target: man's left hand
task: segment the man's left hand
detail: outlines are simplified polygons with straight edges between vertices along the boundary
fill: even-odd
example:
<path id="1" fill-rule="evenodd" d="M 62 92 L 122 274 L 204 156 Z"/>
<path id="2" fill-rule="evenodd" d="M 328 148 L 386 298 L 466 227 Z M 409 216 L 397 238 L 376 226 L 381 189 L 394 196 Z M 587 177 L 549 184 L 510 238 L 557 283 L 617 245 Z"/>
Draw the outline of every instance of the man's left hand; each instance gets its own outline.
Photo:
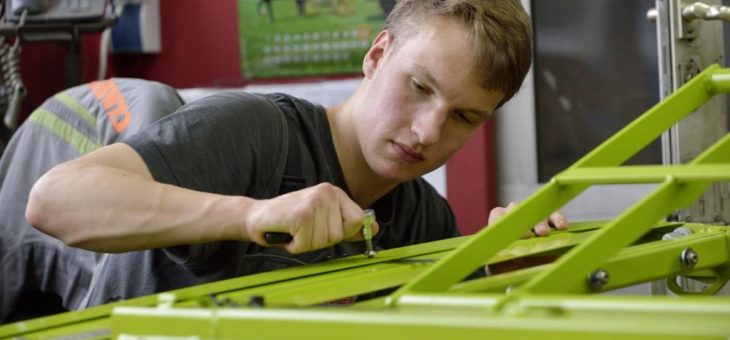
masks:
<path id="1" fill-rule="evenodd" d="M 545 236 L 549 235 L 552 229 L 562 230 L 567 229 L 568 225 L 567 219 L 565 217 L 560 211 L 556 211 L 549 216 L 548 219 L 538 222 L 534 227 L 523 236 L 523 238 L 529 238 L 535 236 Z M 497 207 L 491 210 L 488 220 L 488 226 L 493 223 L 499 218 L 517 206 L 517 202 L 511 202 L 505 207 Z"/>

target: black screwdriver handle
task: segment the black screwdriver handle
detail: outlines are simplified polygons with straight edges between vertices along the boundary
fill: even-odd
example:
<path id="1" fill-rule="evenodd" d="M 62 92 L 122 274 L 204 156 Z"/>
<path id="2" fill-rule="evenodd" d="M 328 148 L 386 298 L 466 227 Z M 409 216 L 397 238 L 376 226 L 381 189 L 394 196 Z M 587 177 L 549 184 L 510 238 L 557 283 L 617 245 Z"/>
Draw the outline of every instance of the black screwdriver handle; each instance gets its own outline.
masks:
<path id="1" fill-rule="evenodd" d="M 271 245 L 284 244 L 291 242 L 293 239 L 292 235 L 282 232 L 266 232 L 265 234 L 264 232 L 264 237 L 267 243 Z"/>

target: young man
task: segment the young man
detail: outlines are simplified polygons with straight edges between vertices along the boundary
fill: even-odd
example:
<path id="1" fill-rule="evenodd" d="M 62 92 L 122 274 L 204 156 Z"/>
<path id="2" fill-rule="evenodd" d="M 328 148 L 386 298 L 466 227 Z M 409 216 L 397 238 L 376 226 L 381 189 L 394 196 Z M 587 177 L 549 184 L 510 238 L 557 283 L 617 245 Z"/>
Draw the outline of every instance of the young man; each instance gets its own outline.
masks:
<path id="1" fill-rule="evenodd" d="M 31 193 L 26 215 L 31 224 L 71 245 L 100 252 L 117 253 L 104 258 L 94 276 L 87 304 L 92 305 L 237 276 L 361 253 L 363 244 L 343 242 L 359 239 L 364 208 L 374 208 L 377 217 L 375 246 L 389 248 L 458 236 L 458 231 L 447 203 L 420 176 L 445 163 L 497 108 L 517 92 L 532 60 L 530 20 L 517 0 L 401 0 L 386 21 L 386 28 L 377 36 L 363 62 L 364 79 L 352 97 L 339 106 L 325 109 L 286 95 L 219 94 L 190 104 L 135 136 L 54 168 L 38 181 Z M 263 234 L 270 232 L 289 233 L 294 239 L 282 246 L 267 245 Z M 538 230 L 548 232 L 545 222 Z"/>

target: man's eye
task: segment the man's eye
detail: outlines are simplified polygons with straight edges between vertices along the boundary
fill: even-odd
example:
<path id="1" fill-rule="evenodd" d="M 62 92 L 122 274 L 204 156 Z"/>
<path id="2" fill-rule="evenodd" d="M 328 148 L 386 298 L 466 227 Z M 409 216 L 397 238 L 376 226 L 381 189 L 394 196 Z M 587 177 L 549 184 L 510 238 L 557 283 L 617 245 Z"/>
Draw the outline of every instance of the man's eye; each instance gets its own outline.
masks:
<path id="1" fill-rule="evenodd" d="M 456 116 L 457 114 L 458 119 L 467 124 L 471 125 L 475 123 L 474 121 L 469 118 L 468 114 L 465 113 L 461 111 L 455 111 Z"/>
<path id="2" fill-rule="evenodd" d="M 423 93 L 429 93 L 428 89 L 424 86 L 422 85 L 418 82 L 412 79 L 411 82 L 412 87 L 416 90 Z"/>

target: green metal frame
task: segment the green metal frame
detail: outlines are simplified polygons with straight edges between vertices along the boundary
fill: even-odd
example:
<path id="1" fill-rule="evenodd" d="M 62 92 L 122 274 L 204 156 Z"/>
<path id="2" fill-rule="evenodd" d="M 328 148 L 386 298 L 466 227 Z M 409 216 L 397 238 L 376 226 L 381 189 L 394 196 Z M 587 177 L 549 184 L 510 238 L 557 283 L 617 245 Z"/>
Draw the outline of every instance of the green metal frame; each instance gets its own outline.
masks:
<path id="1" fill-rule="evenodd" d="M 699 107 L 717 93 L 730 90 L 730 70 L 713 65 L 564 171 L 489 228 L 485 228 L 467 243 L 420 278 L 409 283 L 395 293 L 390 301 L 395 304 L 401 296 L 409 293 L 443 291 L 463 278 L 505 246 L 525 233 L 534 225 L 567 203 L 593 184 L 652 182 L 660 182 L 659 186 L 649 195 L 612 221 L 600 232 L 563 257 L 551 268 L 524 285 L 520 292 L 531 293 L 575 293 L 586 292 L 585 278 L 595 270 L 610 256 L 635 241 L 651 226 L 675 210 L 696 200 L 712 181 L 727 181 L 730 177 L 730 133 L 685 166 L 656 166 L 648 168 L 637 166 L 619 166 L 658 137 L 666 130 Z M 510 298 L 520 294 L 516 292 Z"/>
<path id="2" fill-rule="evenodd" d="M 382 251 L 373 260 L 360 255 L 325 263 L 248 276 L 169 292 L 79 311 L 0 327 L 0 337 L 47 338 L 58 337 L 103 338 L 123 336 L 180 336 L 204 338 L 253 338 L 260 339 L 329 338 L 444 338 L 448 336 L 483 339 L 486 334 L 500 338 L 535 339 L 549 337 L 607 339 L 620 336 L 631 339 L 730 339 L 730 296 L 636 297 L 585 294 L 605 291 L 662 278 L 673 280 L 678 274 L 714 282 L 713 291 L 730 279 L 730 228 L 697 224 L 660 222 L 671 212 L 696 200 L 711 183 L 730 180 L 730 133 L 686 165 L 670 166 L 621 166 L 625 161 L 716 94 L 730 92 L 730 70 L 713 65 L 552 180 L 494 224 L 471 236 Z M 575 223 L 566 231 L 559 231 L 546 238 L 518 239 L 535 224 L 591 186 L 612 183 L 657 183 L 655 190 L 611 221 Z M 559 257 L 554 262 L 472 280 L 463 279 L 486 263 L 493 267 L 506 262 L 537 257 Z M 333 306 L 326 303 L 345 297 L 397 289 L 383 296 L 345 306 Z M 694 232 L 678 239 L 660 240 L 662 235 L 681 225 Z M 587 279 L 600 269 L 611 275 L 604 286 L 590 286 Z M 691 247 L 699 260 L 690 268 L 680 262 L 680 254 Z"/>

